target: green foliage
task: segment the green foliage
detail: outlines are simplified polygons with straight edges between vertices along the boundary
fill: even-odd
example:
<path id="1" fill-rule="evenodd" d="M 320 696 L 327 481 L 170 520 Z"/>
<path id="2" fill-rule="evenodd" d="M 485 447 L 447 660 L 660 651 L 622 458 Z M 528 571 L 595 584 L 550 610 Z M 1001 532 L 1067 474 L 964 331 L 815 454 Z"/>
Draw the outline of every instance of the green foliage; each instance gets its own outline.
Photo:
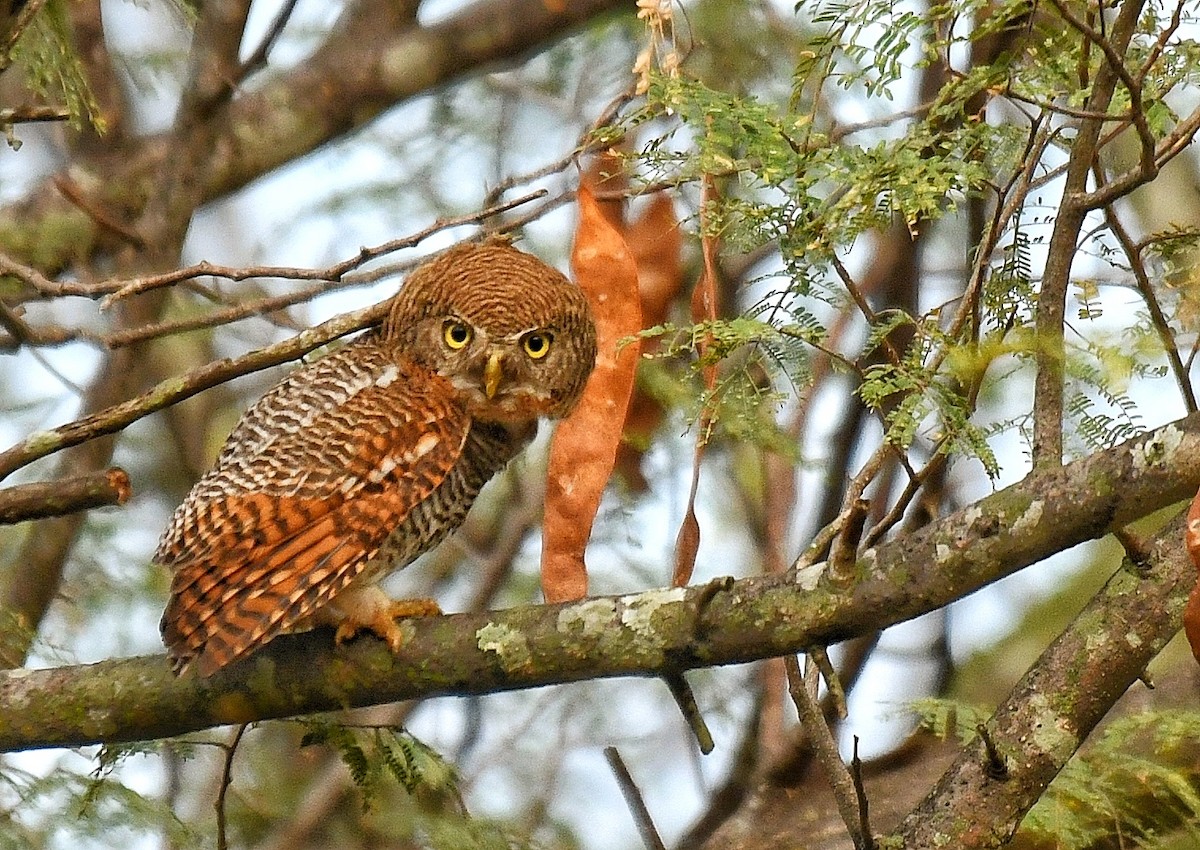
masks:
<path id="1" fill-rule="evenodd" d="M 1195 742 L 1200 736 L 1200 711 L 1146 711 L 1117 719 L 1105 727 L 1086 751 L 1071 759 L 1024 820 L 1020 830 L 1028 836 L 1054 841 L 1063 850 L 1083 850 L 1119 835 L 1123 847 L 1153 847 L 1166 834 L 1180 830 L 1194 841 L 1200 839 L 1200 779 Z"/>
<path id="2" fill-rule="evenodd" d="M 325 745 L 334 748 L 348 768 L 361 797 L 363 813 L 373 831 L 433 848 L 463 848 L 467 850 L 508 850 L 519 847 L 531 850 L 541 845 L 508 824 L 469 816 L 459 792 L 457 771 L 431 748 L 403 729 L 392 727 L 362 727 L 342 725 L 320 718 L 305 720 L 301 746 Z M 403 788 L 414 805 L 403 813 L 389 796 L 390 789 Z M 548 846 L 570 846 L 570 842 L 561 841 Z"/>
<path id="3" fill-rule="evenodd" d="M 87 82 L 82 65 L 72 44 L 66 8 L 68 0 L 48 0 L 14 46 L 12 58 L 24 66 L 26 82 L 35 94 L 50 101 L 64 103 L 71 117 L 70 124 L 78 130 L 88 123 L 100 134 L 106 129 L 98 105 Z"/>
<path id="4" fill-rule="evenodd" d="M 1000 467 L 987 442 L 997 429 L 977 422 L 976 400 L 986 385 L 1005 378 L 991 367 L 1002 360 L 1031 361 L 1039 349 L 1033 330 L 1039 280 L 1056 203 L 1037 194 L 1072 143 L 1069 131 L 1040 137 L 1041 128 L 1064 121 L 1062 110 L 1090 109 L 1092 81 L 1107 57 L 1062 18 L 1093 14 L 1083 7 L 1047 12 L 1025 0 L 940 2 L 923 11 L 880 0 L 834 0 L 796 5 L 811 26 L 795 59 L 791 91 L 786 101 L 768 86 L 744 86 L 708 74 L 653 76 L 645 105 L 625 118 L 625 130 L 653 131 L 638 155 L 649 181 L 683 186 L 713 177 L 719 190 L 704 208 L 705 231 L 730 255 L 777 247 L 788 284 L 744 313 L 861 372 L 860 398 L 879 413 L 891 444 L 905 450 L 919 442 L 937 452 L 978 459 L 993 477 Z M 878 315 L 861 306 L 873 297 L 841 265 L 868 234 L 904 227 L 915 237 L 929 231 L 970 198 L 998 211 L 995 246 L 968 260 L 962 279 L 978 282 L 978 305 L 951 323 L 952 303 L 922 314 L 910 305 L 873 305 Z M 1140 420 L 1127 389 L 1130 378 L 1162 375 L 1159 329 L 1146 321 L 1129 330 L 1134 339 L 1102 343 L 1093 328 L 1067 329 L 1069 402 L 1063 411 L 1069 444 L 1085 451 L 1105 447 L 1140 432 Z M 1109 112 L 1122 118 L 1139 109 L 1150 133 L 1160 137 L 1177 128 L 1180 93 L 1200 85 L 1200 44 L 1172 21 L 1195 22 L 1194 10 L 1150 4 L 1124 59 L 1138 90 L 1119 85 Z M 1178 298 L 1166 298 L 1169 316 L 1187 330 L 1200 326 L 1200 302 L 1194 297 L 1194 232 L 1147 242 L 1178 282 Z M 897 116 L 887 101 L 921 69 L 936 70 L 939 82 L 924 109 Z M 867 326 L 867 338 L 857 352 L 830 340 L 828 304 L 844 315 L 852 303 Z M 1107 263 L 1128 278 L 1129 267 L 1120 268 L 1124 251 L 1101 225 L 1086 232 L 1077 256 Z M 1096 324 L 1106 319 L 1100 298 L 1105 280 L 1074 274 L 1078 320 Z M 759 328 L 731 323 L 721 357 L 771 338 Z M 883 358 L 876 346 L 902 324 L 910 327 L 914 340 Z M 836 123 L 836 103 L 850 103 L 869 119 L 857 129 Z M 1025 120 L 997 120 L 991 105 L 1023 112 Z M 1115 173 L 1137 165 L 1123 160 L 1106 149 Z M 810 371 L 804 368 L 792 384 L 802 393 Z M 995 42 L 1004 45 L 991 62 L 981 61 Z M 693 344 L 711 328 L 690 333 Z"/>
<path id="5" fill-rule="evenodd" d="M 706 209 L 707 231 L 732 252 L 754 250 L 771 242 L 779 246 L 788 284 L 749 309 L 746 315 L 717 327 L 702 324 L 676 336 L 696 351 L 702 338 L 707 345 L 704 366 L 717 357 L 726 362 L 718 389 L 703 396 L 699 408 L 710 411 L 730 434 L 754 433 L 747 411 L 760 409 L 763 397 L 732 355 L 750 345 L 776 367 L 771 374 L 787 378 L 773 393 L 789 387 L 803 393 L 810 379 L 807 357 L 797 341 L 830 353 L 822 344 L 828 333 L 813 307 L 813 299 L 840 308 L 863 296 L 850 291 L 853 282 L 832 273 L 837 255 L 869 231 L 889 228 L 898 222 L 912 229 L 937 219 L 985 185 L 997 163 L 985 161 L 985 151 L 1016 148 L 990 142 L 1006 135 L 978 121 L 950 126 L 930 120 L 914 122 L 905 134 L 853 144 L 836 144 L 817 128 L 817 114 L 802 110 L 800 97 L 786 105 L 763 102 L 751 95 L 731 94 L 685 77 L 655 77 L 645 107 L 627 120 L 631 129 L 665 112 L 679 121 L 675 128 L 648 140 L 640 156 L 652 179 L 683 184 L 707 174 L 735 177 Z M 949 351 L 963 342 L 940 331 L 936 316 L 915 318 L 898 311 L 887 314 L 871 328 L 865 354 L 899 323 L 909 323 L 923 332 L 901 353 L 902 361 L 866 368 L 860 395 L 867 404 L 882 411 L 891 443 L 906 449 L 926 427 L 938 451 L 961 452 L 979 459 L 993 476 L 999 467 L 982 430 L 972 422 L 966 395 L 950 375 L 939 375 L 928 366 L 938 347 Z M 906 39 L 894 33 L 871 50 L 892 58 L 870 79 L 868 95 L 900 71 L 896 61 Z M 861 15 L 861 7 L 834 7 L 828 15 Z M 835 40 L 817 39 L 814 45 L 830 54 Z M 916 27 L 919 21 L 907 12 L 898 28 Z M 681 330 L 658 328 L 651 335 Z"/>
<path id="6" fill-rule="evenodd" d="M 199 848 L 201 844 L 199 834 L 178 819 L 165 801 L 137 792 L 113 776 L 113 769 L 128 757 L 157 749 L 159 745 L 130 745 L 119 748 L 103 748 L 99 766 L 89 774 L 76 768 L 76 759 L 70 756 L 62 757 L 52 770 L 40 773 L 18 767 L 11 758 L 0 761 L 0 850 L 31 850 L 38 848 L 73 845 L 87 839 L 96 839 L 108 846 L 117 846 L 137 836 L 164 836 L 177 848 Z"/>
<path id="7" fill-rule="evenodd" d="M 987 440 L 988 433 L 970 420 L 970 407 L 958 381 L 949 376 L 931 373 L 926 364 L 931 353 L 937 346 L 949 351 L 955 348 L 933 321 L 915 319 L 898 309 L 882 316 L 869 335 L 868 350 L 880 349 L 887 355 L 885 361 L 866 367 L 858 392 L 865 405 L 881 413 L 887 428 L 885 439 L 904 450 L 913 444 L 923 428 L 940 453 L 958 453 L 978 459 L 991 477 L 999 473 L 999 464 Z M 912 329 L 912 339 L 902 348 L 888 341 L 899 329 Z"/>
<path id="8" fill-rule="evenodd" d="M 320 718 L 305 721 L 306 732 L 301 740 L 301 747 L 323 744 L 333 747 L 340 755 L 361 795 L 363 810 L 369 810 L 381 792 L 383 784 L 389 780 L 397 782 L 411 795 L 420 792 L 451 796 L 461 807 L 455 770 L 434 751 L 402 728 L 384 727 L 363 728 L 336 724 Z"/>
<path id="9" fill-rule="evenodd" d="M 759 319 L 743 316 L 728 320 L 723 319 L 682 327 L 667 323 L 640 332 L 641 338 L 662 340 L 663 345 L 654 356 L 660 361 L 669 358 L 682 359 L 693 352 L 704 352 L 687 360 L 688 383 L 681 385 L 678 378 L 643 368 L 643 388 L 667 407 L 683 407 L 690 425 L 703 421 L 709 430 L 701 438 L 711 440 L 715 429 L 732 440 L 751 442 L 790 457 L 796 453 L 795 442 L 780 432 L 775 415 L 785 396 L 775 388 L 780 382 L 802 387 L 807 381 L 807 354 L 798 337 Z M 703 385 L 700 372 L 709 367 L 717 369 L 717 381 L 711 389 Z"/>
<path id="10" fill-rule="evenodd" d="M 947 740 L 953 737 L 961 744 L 966 744 L 976 736 L 978 726 L 987 720 L 991 712 L 981 707 L 963 703 L 953 700 L 930 697 L 912 702 L 910 706 L 917 716 L 920 727 L 929 731 L 941 740 Z"/>
<path id="11" fill-rule="evenodd" d="M 1088 745 L 1069 761 L 1021 824 L 1021 836 L 1034 842 L 1044 841 L 1061 850 L 1090 850 L 1119 837 L 1123 848 L 1154 848 L 1164 836 L 1184 834 L 1194 841 L 1200 837 L 1200 764 L 1196 742 L 1200 737 L 1200 712 L 1188 710 L 1143 711 L 1115 719 L 1089 741 Z M 991 711 L 952 700 L 928 698 L 912 703 L 921 726 L 943 739 L 953 737 L 964 744 L 975 738 L 977 726 L 986 720 Z"/>
<path id="12" fill-rule="evenodd" d="M 1003 247 L 1001 261 L 985 276 L 982 293 L 983 316 L 1001 338 L 1008 329 L 1029 324 L 1033 318 L 1036 304 L 1029 236 L 1018 226 L 1013 229 L 1010 241 Z"/>

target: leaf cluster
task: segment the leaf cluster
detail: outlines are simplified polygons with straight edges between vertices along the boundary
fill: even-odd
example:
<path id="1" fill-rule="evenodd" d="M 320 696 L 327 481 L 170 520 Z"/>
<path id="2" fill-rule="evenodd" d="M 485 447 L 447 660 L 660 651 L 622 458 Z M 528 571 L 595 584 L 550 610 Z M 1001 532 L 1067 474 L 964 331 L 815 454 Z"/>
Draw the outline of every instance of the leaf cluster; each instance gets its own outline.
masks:
<path id="1" fill-rule="evenodd" d="M 641 331 L 640 338 L 661 340 L 663 344 L 652 358 L 663 365 L 669 360 L 684 366 L 684 382 L 680 380 L 677 369 L 642 369 L 641 386 L 664 406 L 684 409 L 689 426 L 703 421 L 709 432 L 703 435 L 705 441 L 718 434 L 736 441 L 749 442 L 791 457 L 796 453 L 795 443 L 780 431 L 775 414 L 786 398 L 777 388 L 781 383 L 804 387 L 808 377 L 808 355 L 800 339 L 769 322 L 746 315 L 683 326 L 667 323 Z M 716 383 L 710 388 L 703 385 L 702 372 L 708 366 L 719 367 Z"/>
<path id="2" fill-rule="evenodd" d="M 111 846 L 140 835 L 162 835 L 181 850 L 200 846 L 200 835 L 178 818 L 166 801 L 140 793 L 115 777 L 114 768 L 131 756 L 162 748 L 160 743 L 102 748 L 97 765 L 90 773 L 73 768 L 70 757 L 64 758 L 49 771 L 37 771 L 20 767 L 10 756 L 0 763 L 0 850 L 23 850 L 74 845 L 85 839 L 95 839 Z"/>
<path id="3" fill-rule="evenodd" d="M 796 4 L 812 28 L 794 63 L 791 98 L 779 101 L 767 85 L 756 90 L 683 74 L 653 77 L 645 105 L 624 118 L 625 131 L 651 131 L 638 156 L 648 182 L 686 186 L 714 176 L 720 191 L 704 202 L 703 229 L 729 253 L 776 249 L 787 284 L 743 312 L 861 372 L 860 397 L 881 415 L 890 443 L 906 450 L 923 434 L 933 450 L 978 459 L 992 476 L 999 466 L 987 443 L 996 428 L 981 423 L 974 407 L 985 382 L 1003 380 L 990 367 L 1009 354 L 1024 364 L 1039 354 L 1032 330 L 1046 237 L 1054 220 L 1038 191 L 1072 143 L 1074 122 L 1089 108 L 1092 82 L 1108 57 L 1056 10 L 1017 0 L 997 4 L 967 0 L 916 10 L 884 0 L 838 0 Z M 1010 208 L 982 252 L 964 257 L 963 279 L 977 281 L 974 308 L 950 322 L 950 303 L 923 313 L 902 303 L 876 316 L 862 309 L 867 338 L 857 350 L 824 348 L 832 329 L 827 305 L 843 316 L 871 298 L 840 264 L 872 234 L 906 228 L 914 240 L 938 226 L 961 227 L 961 217 L 942 225 L 967 200 Z M 1129 331 L 1136 339 L 1100 343 L 1091 328 L 1068 338 L 1068 403 L 1062 414 L 1077 443 L 1088 448 L 1106 447 L 1141 430 L 1127 388 L 1129 378 L 1162 376 L 1159 331 L 1148 321 Z M 1150 4 L 1125 58 L 1137 90 L 1119 84 L 1108 114 L 1127 123 L 1136 110 L 1151 134 L 1161 137 L 1179 124 L 1179 94 L 1200 82 L 1200 42 L 1185 35 L 1196 14 L 1191 7 Z M 936 71 L 942 81 L 928 102 L 906 114 L 886 105 L 918 70 Z M 1123 250 L 1100 225 L 1086 235 L 1078 253 L 1119 267 Z M 1094 322 L 1104 317 L 1099 284 L 1078 279 L 1079 320 Z M 1196 325 L 1190 273 L 1176 274 L 1181 283 L 1170 315 L 1186 328 Z M 1177 269 L 1194 268 L 1194 238 L 1150 242 L 1152 249 L 1172 254 Z M 911 327 L 914 342 L 888 360 L 871 355 L 873 347 L 905 323 Z M 730 323 L 738 343 L 709 349 L 729 358 L 747 343 L 766 349 L 770 333 Z M 837 105 L 850 102 L 870 117 L 859 128 L 838 123 Z M 795 368 L 791 387 L 804 391 L 812 370 Z M 1080 8 L 1083 23 L 1103 34 L 1105 25 Z M 699 326 L 690 333 L 694 347 L 714 331 Z M 1127 168 L 1116 151 L 1104 162 Z M 792 317 L 805 317 L 793 334 Z"/>
<path id="4" fill-rule="evenodd" d="M 457 772 L 438 753 L 402 728 L 388 727 L 357 727 L 338 724 L 319 717 L 304 721 L 306 729 L 300 743 L 301 747 L 323 744 L 335 749 L 347 767 L 361 797 L 364 811 L 369 811 L 388 781 L 396 782 L 411 795 L 423 793 L 454 798 L 461 809 Z"/>
<path id="5" fill-rule="evenodd" d="M 69 114 L 71 126 L 77 130 L 89 125 L 99 133 L 104 133 L 105 125 L 99 106 L 89 85 L 81 62 L 73 46 L 67 11 L 67 0 L 50 0 L 39 11 L 28 28 L 19 37 L 6 60 L 19 64 L 24 70 L 25 83 L 35 95 L 49 102 L 63 102 Z M 13 134 L 13 126 L 9 124 L 3 128 L 9 138 L 10 145 L 19 149 L 20 143 Z"/>

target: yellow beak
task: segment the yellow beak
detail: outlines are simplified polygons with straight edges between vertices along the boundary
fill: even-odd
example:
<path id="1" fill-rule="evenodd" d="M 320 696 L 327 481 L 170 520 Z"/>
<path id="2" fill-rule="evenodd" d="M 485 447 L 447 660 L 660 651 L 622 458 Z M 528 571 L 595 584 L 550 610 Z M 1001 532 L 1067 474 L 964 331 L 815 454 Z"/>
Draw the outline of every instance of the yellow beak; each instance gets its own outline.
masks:
<path id="1" fill-rule="evenodd" d="M 490 399 L 494 398 L 498 389 L 502 377 L 501 360 L 500 352 L 493 352 L 489 357 L 484 372 L 484 386 L 486 397 Z"/>

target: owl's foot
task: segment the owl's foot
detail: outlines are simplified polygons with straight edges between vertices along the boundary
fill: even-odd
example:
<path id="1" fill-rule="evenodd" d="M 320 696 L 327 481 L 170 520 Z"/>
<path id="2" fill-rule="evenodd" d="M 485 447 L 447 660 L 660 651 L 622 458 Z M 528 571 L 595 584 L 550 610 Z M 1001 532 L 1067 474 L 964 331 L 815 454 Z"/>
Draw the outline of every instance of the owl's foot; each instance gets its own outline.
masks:
<path id="1" fill-rule="evenodd" d="M 342 616 L 336 626 L 335 641 L 339 645 L 354 637 L 363 631 L 369 631 L 385 641 L 394 654 L 404 643 L 404 633 L 396 619 L 441 615 L 441 609 L 433 599 L 425 598 L 391 600 L 376 585 L 342 592 L 334 602 Z"/>

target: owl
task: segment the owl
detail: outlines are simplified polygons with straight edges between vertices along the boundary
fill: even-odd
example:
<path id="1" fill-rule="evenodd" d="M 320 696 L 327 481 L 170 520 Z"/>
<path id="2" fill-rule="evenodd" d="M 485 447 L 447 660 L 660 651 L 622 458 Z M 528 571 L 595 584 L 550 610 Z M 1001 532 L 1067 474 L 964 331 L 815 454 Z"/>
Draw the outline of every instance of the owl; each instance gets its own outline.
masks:
<path id="1" fill-rule="evenodd" d="M 283 633 L 332 624 L 338 643 L 365 629 L 383 638 L 395 652 L 403 640 L 397 617 L 439 613 L 433 600 L 390 600 L 376 583 L 432 547 L 461 524 L 481 487 L 531 441 L 540 417 L 560 418 L 573 409 L 596 360 L 595 330 L 587 302 L 578 287 L 539 260 L 500 242 L 456 247 L 417 268 L 394 297 L 382 326 L 290 374 L 242 415 L 211 470 L 201 478 L 175 512 L 153 558 L 172 571 L 171 595 L 160 626 L 176 674 L 191 669 L 206 677 Z"/>

